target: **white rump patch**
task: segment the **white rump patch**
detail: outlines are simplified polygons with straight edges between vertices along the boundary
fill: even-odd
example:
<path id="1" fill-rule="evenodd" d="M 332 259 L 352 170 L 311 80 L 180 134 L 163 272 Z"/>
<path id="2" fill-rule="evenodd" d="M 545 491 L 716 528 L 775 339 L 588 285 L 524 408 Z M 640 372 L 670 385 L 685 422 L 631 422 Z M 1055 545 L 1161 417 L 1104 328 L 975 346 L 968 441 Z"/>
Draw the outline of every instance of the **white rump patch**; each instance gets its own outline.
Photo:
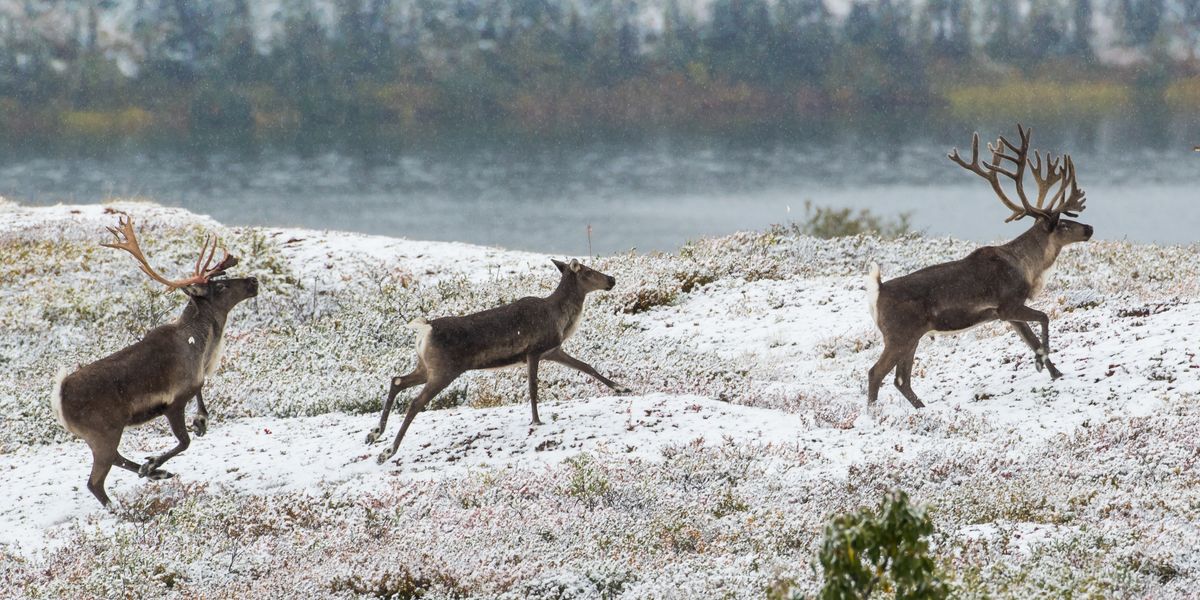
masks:
<path id="1" fill-rule="evenodd" d="M 876 263 L 872 263 L 866 276 L 867 302 L 870 313 L 877 326 L 879 322 L 877 305 L 880 285 L 880 266 Z"/>
<path id="2" fill-rule="evenodd" d="M 432 328 L 432 327 L 424 317 L 418 317 L 407 325 L 417 333 L 416 351 L 418 355 L 423 356 Z"/>
<path id="3" fill-rule="evenodd" d="M 51 408 L 57 420 L 62 427 L 69 432 L 74 433 L 68 425 L 64 417 L 62 410 L 62 385 L 65 378 L 70 372 L 68 368 L 64 367 L 58 371 L 55 380 L 50 399 Z"/>

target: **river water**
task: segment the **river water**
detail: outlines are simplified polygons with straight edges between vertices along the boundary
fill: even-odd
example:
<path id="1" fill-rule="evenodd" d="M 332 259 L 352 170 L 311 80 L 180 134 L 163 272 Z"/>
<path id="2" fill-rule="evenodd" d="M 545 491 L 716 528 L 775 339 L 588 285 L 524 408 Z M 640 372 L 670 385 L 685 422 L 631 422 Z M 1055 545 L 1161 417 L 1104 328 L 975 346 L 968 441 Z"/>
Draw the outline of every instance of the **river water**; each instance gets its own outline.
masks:
<path id="1" fill-rule="evenodd" d="M 0 146 L 0 195 L 26 204 L 93 203 L 112 197 L 136 196 L 210 215 L 224 223 L 338 229 L 430 240 L 451 240 L 562 254 L 587 254 L 590 224 L 592 250 L 597 254 L 629 250 L 673 250 L 686 240 L 802 219 L 805 200 L 820 206 L 865 208 L 885 217 L 909 212 L 915 230 L 982 241 L 1013 237 L 1028 223 L 1003 224 L 1006 212 L 985 182 L 951 163 L 945 155 L 952 146 L 968 149 L 971 129 L 979 127 L 987 137 L 1003 132 L 1015 137 L 1012 124 L 894 123 L 843 124 L 778 131 L 764 130 L 727 134 L 677 134 L 650 132 L 534 139 L 493 134 L 489 135 L 393 139 L 364 134 L 282 141 L 130 142 L 79 144 L 31 144 L 6 140 Z M 1112 118 L 1086 124 L 1037 126 L 1033 146 L 1072 152 L 1089 205 L 1080 219 L 1095 226 L 1098 238 L 1184 244 L 1200 240 L 1200 164 L 1200 118 L 1124 119 Z"/>

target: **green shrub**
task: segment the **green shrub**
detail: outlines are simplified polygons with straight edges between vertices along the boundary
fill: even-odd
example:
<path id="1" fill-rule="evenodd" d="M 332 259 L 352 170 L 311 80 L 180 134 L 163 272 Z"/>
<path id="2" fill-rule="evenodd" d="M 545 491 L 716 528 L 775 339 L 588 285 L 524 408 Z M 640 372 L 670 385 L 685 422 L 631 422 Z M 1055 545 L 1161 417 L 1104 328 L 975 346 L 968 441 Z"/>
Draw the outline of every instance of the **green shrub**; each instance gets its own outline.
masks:
<path id="1" fill-rule="evenodd" d="M 791 232 L 826 239 L 872 233 L 885 238 L 895 238 L 911 233 L 910 213 L 902 213 L 893 220 L 887 220 L 865 209 L 861 209 L 856 213 L 849 208 L 837 209 L 829 207 L 815 207 L 810 201 L 806 201 L 804 221 L 791 224 Z"/>
<path id="2" fill-rule="evenodd" d="M 575 498 L 591 509 L 601 504 L 609 503 L 612 487 L 601 465 L 590 454 L 582 453 L 576 456 L 566 459 L 564 463 L 568 470 L 568 480 L 564 490 L 565 495 Z"/>
<path id="3" fill-rule="evenodd" d="M 716 281 L 718 277 L 715 273 L 698 271 L 694 270 L 676 272 L 674 276 L 680 283 L 680 290 L 684 293 L 689 293 L 695 289 Z"/>
<path id="4" fill-rule="evenodd" d="M 928 542 L 922 539 L 933 533 L 933 524 L 922 508 L 910 506 L 906 493 L 897 490 L 888 494 L 876 511 L 861 509 L 857 512 L 836 517 L 826 526 L 824 542 L 819 554 L 819 561 L 824 572 L 824 583 L 819 597 L 825 600 L 868 599 L 874 591 L 893 591 L 896 599 L 938 600 L 949 596 L 949 587 L 938 578 L 934 561 L 929 555 Z"/>
<path id="5" fill-rule="evenodd" d="M 335 577 L 330 583 L 330 591 L 336 594 L 351 593 L 361 597 L 370 597 L 386 600 L 410 600 L 424 597 L 432 591 L 444 592 L 445 597 L 454 598 L 466 597 L 466 593 L 452 577 L 443 573 L 436 574 L 432 577 L 425 577 L 411 573 L 407 568 L 401 567 L 395 572 L 377 573 L 365 576 L 357 574 Z"/>

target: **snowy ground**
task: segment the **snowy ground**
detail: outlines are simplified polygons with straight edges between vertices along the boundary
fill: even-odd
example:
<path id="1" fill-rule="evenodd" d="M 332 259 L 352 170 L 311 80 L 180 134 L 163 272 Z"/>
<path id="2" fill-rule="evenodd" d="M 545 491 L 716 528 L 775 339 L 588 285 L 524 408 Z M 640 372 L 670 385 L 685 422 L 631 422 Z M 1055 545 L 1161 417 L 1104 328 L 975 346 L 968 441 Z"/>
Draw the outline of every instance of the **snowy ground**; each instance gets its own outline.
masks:
<path id="1" fill-rule="evenodd" d="M 899 486 L 932 509 L 939 562 L 962 596 L 1189 596 L 1200 581 L 1200 332 L 1196 248 L 1093 242 L 1069 248 L 1037 306 L 1050 314 L 1059 382 L 1033 370 L 1032 353 L 1005 327 L 989 326 L 921 343 L 913 386 L 929 407 L 916 412 L 888 385 L 876 409 L 865 409 L 865 372 L 881 349 L 863 301 L 862 271 L 871 260 L 882 263 L 885 278 L 967 253 L 972 245 L 948 239 L 810 239 L 782 229 L 696 242 L 671 255 L 622 255 L 593 261 L 619 280 L 615 291 L 595 295 L 568 350 L 637 392 L 621 399 L 578 374 L 551 365 L 542 369 L 543 427 L 529 427 L 523 372 L 473 373 L 447 391 L 443 406 L 419 415 L 394 463 L 380 467 L 362 438 L 375 422 L 386 381 L 412 365 L 411 317 L 462 313 L 550 290 L 558 275 L 544 255 L 328 232 L 223 227 L 201 216 L 148 204 L 30 208 L 0 202 L 0 482 L 0 595 L 27 596 L 399 595 L 573 598 L 758 596 L 780 579 L 810 591 L 817 582 L 811 564 L 829 516 L 876 502 L 884 491 Z M 85 445 L 59 429 L 45 404 L 52 374 L 61 366 L 88 362 L 137 339 L 150 323 L 172 319 L 181 302 L 146 285 L 122 254 L 98 246 L 115 207 L 135 215 L 150 259 L 164 271 L 182 267 L 206 228 L 218 231 L 243 261 L 238 270 L 263 280 L 263 294 L 233 311 L 222 369 L 206 385 L 211 430 L 166 466 L 179 477 L 154 483 L 114 469 L 107 486 L 121 508 L 104 512 L 84 488 L 90 456 Z M 127 431 L 122 453 L 140 459 L 174 444 L 163 423 Z"/>

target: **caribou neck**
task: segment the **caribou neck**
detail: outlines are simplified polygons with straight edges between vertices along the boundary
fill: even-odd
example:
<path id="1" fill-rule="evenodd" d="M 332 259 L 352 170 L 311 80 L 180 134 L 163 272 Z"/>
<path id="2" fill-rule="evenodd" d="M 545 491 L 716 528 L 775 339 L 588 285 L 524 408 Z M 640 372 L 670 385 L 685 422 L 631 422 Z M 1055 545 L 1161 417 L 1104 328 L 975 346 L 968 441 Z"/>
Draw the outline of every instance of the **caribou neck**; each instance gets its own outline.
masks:
<path id="1" fill-rule="evenodd" d="M 1062 248 L 1060 244 L 1056 243 L 1042 221 L 1038 219 L 1031 228 L 1002 247 L 1012 256 L 1028 280 L 1032 284 L 1044 273 L 1052 267 Z"/>
<path id="2" fill-rule="evenodd" d="M 576 322 L 582 311 L 586 296 L 586 292 L 580 284 L 576 277 L 566 274 L 562 278 L 556 289 L 546 300 L 557 309 L 564 319 L 562 326 L 569 330 L 572 323 Z"/>
<path id="3" fill-rule="evenodd" d="M 216 337 L 220 336 L 227 320 L 228 312 L 217 309 L 209 302 L 201 302 L 194 298 L 189 298 L 189 301 L 180 317 L 176 323 L 181 327 L 204 333 L 211 332 Z"/>

